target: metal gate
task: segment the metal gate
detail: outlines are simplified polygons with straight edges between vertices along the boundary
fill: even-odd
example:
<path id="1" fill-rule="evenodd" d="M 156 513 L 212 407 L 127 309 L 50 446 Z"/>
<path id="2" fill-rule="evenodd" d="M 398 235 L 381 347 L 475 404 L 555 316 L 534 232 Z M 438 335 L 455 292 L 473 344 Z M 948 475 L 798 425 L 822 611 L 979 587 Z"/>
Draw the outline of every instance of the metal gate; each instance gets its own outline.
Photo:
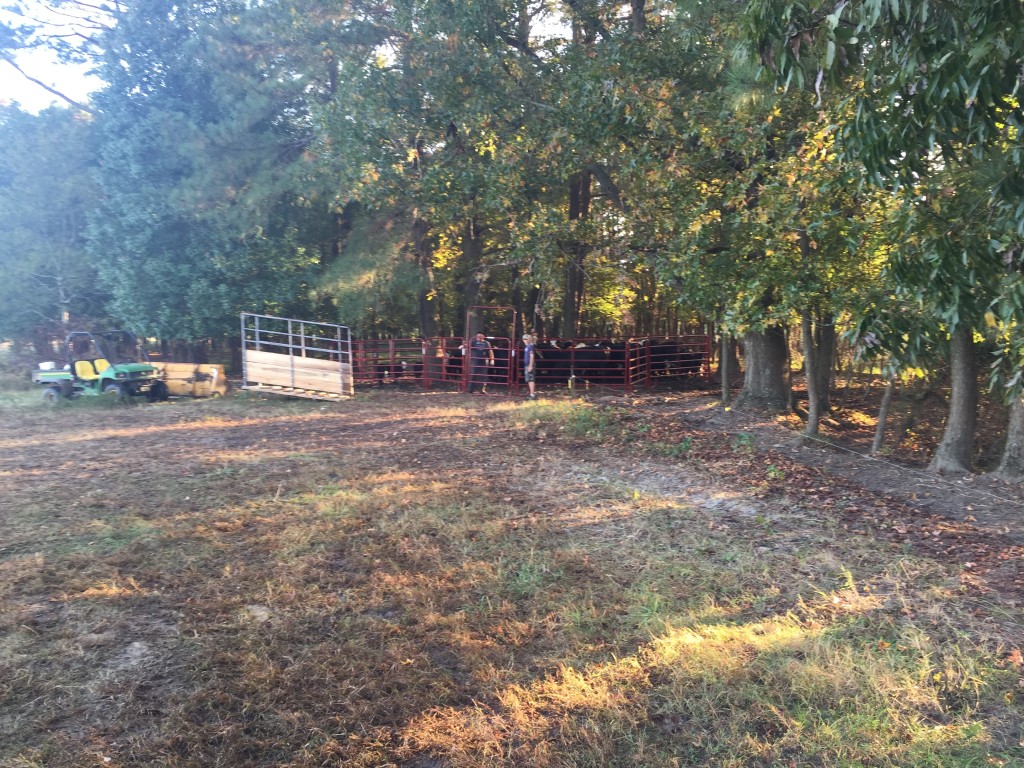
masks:
<path id="1" fill-rule="evenodd" d="M 433 337 L 426 339 L 351 340 L 348 327 L 261 315 L 242 313 L 243 389 L 257 388 L 305 397 L 328 399 L 353 396 L 356 381 L 362 386 L 407 383 L 421 387 L 448 386 L 467 391 L 474 373 L 467 342 L 478 329 L 508 325 L 512 336 L 486 334 L 494 363 L 476 371 L 473 388 L 515 394 L 523 387 L 522 342 L 515 340 L 516 312 L 510 307 L 473 307 L 467 315 L 467 335 L 463 337 Z M 710 380 L 711 339 L 703 334 L 665 337 L 548 339 L 537 342 L 536 380 L 538 389 L 584 390 L 594 388 L 626 389 Z"/>
<path id="2" fill-rule="evenodd" d="M 646 362 L 639 367 L 646 368 L 646 385 L 691 379 L 709 379 L 711 374 L 710 365 L 711 341 L 708 335 L 683 335 L 681 336 L 657 337 L 649 338 L 646 343 Z"/>
<path id="3" fill-rule="evenodd" d="M 557 386 L 571 389 L 608 388 L 622 388 L 628 391 L 661 383 L 676 383 L 682 380 L 705 380 L 710 378 L 710 337 L 703 335 L 670 337 L 647 337 L 624 339 L 577 338 L 567 339 L 550 338 L 538 343 L 537 386 Z"/>
<path id="4" fill-rule="evenodd" d="M 404 382 L 419 383 L 423 376 L 424 362 L 424 342 L 419 339 L 406 338 L 402 339 L 358 340 L 352 341 L 355 381 L 361 384 L 374 384 L 379 385 Z"/>
<path id="5" fill-rule="evenodd" d="M 521 346 L 512 341 L 516 338 L 518 313 L 514 307 L 506 306 L 479 305 L 469 307 L 466 314 L 465 329 L 465 338 L 468 345 L 476 333 L 483 333 L 490 346 L 493 357 L 493 364 L 487 366 L 485 373 L 473 373 L 471 358 L 464 365 L 464 389 L 471 389 L 470 385 L 478 386 L 485 385 L 499 389 L 505 389 L 510 394 L 517 393 L 520 379 L 517 363 Z"/>
<path id="6" fill-rule="evenodd" d="M 354 396 L 352 345 L 350 331 L 344 326 L 248 313 L 241 313 L 242 362 L 242 389 L 257 389 L 312 399 L 337 399 Z"/>
<path id="7" fill-rule="evenodd" d="M 463 337 L 430 337 L 423 342 L 424 355 L 423 360 L 423 387 L 429 388 L 435 385 L 447 385 L 463 388 L 465 383 L 466 369 L 463 344 L 465 340 Z"/>

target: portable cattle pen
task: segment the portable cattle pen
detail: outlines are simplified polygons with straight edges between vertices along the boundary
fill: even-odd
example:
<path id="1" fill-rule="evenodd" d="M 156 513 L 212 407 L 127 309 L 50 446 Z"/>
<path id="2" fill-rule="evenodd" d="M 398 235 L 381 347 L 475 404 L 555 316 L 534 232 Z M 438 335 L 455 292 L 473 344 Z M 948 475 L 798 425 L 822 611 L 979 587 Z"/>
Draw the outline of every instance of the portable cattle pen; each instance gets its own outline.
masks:
<path id="1" fill-rule="evenodd" d="M 467 391 L 471 369 L 466 342 L 473 330 L 483 327 L 478 317 L 467 321 L 466 336 L 355 340 L 346 326 L 246 313 L 241 314 L 243 388 L 316 399 L 341 399 L 353 396 L 355 387 L 403 384 L 429 389 L 438 386 Z M 660 337 L 544 339 L 538 342 L 537 389 L 617 389 L 629 392 L 639 388 L 710 381 L 711 339 L 705 334 Z M 516 315 L 509 307 L 473 307 L 471 313 L 491 309 L 512 314 L 497 326 L 506 332 L 487 336 L 494 358 L 487 371 L 487 384 L 497 391 L 516 394 L 526 386 L 521 363 L 523 346 L 505 326 L 516 327 Z"/>
<path id="2" fill-rule="evenodd" d="M 242 388 L 316 399 L 336 400 L 354 396 L 352 344 L 350 330 L 345 326 L 246 313 L 241 313 Z"/>

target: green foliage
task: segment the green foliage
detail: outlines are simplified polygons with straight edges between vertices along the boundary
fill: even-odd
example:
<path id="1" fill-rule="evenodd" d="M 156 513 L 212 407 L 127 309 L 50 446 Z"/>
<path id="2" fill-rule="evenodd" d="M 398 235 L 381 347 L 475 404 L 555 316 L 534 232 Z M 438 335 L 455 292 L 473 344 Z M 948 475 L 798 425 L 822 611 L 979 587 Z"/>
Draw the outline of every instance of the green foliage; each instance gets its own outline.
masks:
<path id="1" fill-rule="evenodd" d="M 1002 352 L 992 381 L 1001 382 L 1023 358 L 1021 335 L 1016 331 L 1024 314 L 1024 301 L 1015 287 L 1024 251 L 1024 162 L 1020 142 L 1024 118 L 1019 102 L 1020 64 L 1024 54 L 1024 40 L 1019 33 L 1024 17 L 1022 3 L 973 1 L 940 5 L 920 0 L 862 0 L 840 4 L 792 4 L 768 0 L 756 0 L 750 5 L 746 37 L 781 83 L 802 83 L 813 74 L 819 94 L 823 83 L 848 96 L 851 117 L 843 124 L 841 148 L 849 158 L 864 165 L 876 182 L 896 185 L 902 200 L 892 241 L 895 245 L 888 271 L 889 287 L 901 303 L 916 304 L 924 326 L 932 322 L 930 335 L 941 337 L 962 326 L 999 340 Z M 919 355 L 918 331 L 894 317 L 890 333 L 874 333 L 870 339 L 905 363 Z M 1019 389 L 1019 376 L 1006 391 L 1011 398 Z"/>
<path id="2" fill-rule="evenodd" d="M 91 177 L 96 165 L 94 130 L 90 120 L 69 110 L 48 109 L 36 117 L 12 107 L 0 106 L 0 143 L 5 149 L 0 155 L 0 270 L 5 278 L 0 282 L 0 339 L 39 337 L 44 339 L 50 334 L 61 335 L 70 324 L 83 323 L 102 316 L 107 296 L 97 283 L 95 266 L 85 257 L 85 219 L 96 206 L 96 189 Z"/>
<path id="3" fill-rule="evenodd" d="M 304 92 L 310 88 L 307 74 L 259 40 L 268 23 L 262 7 L 247 8 L 231 3 L 186 6 L 146 0 L 122 10 L 104 42 L 109 55 L 102 72 L 110 86 L 97 97 L 103 142 L 100 178 L 105 197 L 91 224 L 90 245 L 103 279 L 113 292 L 113 311 L 141 333 L 188 340 L 233 332 L 239 311 L 299 313 L 304 308 L 307 288 L 321 255 L 314 239 L 320 230 L 299 200 Z"/>

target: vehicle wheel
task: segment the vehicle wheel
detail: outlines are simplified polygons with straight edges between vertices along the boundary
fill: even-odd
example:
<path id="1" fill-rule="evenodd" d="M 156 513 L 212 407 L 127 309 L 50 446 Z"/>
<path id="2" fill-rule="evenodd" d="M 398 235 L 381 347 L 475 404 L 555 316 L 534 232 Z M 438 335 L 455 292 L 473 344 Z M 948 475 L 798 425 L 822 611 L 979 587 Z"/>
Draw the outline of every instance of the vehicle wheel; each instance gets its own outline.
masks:
<path id="1" fill-rule="evenodd" d="M 42 395 L 44 402 L 50 404 L 55 404 L 61 399 L 61 389 L 58 387 L 48 387 L 43 390 Z"/>
<path id="2" fill-rule="evenodd" d="M 103 386 L 103 394 L 111 396 L 115 396 L 122 399 L 126 399 L 126 390 L 120 385 L 116 383 L 109 383 Z"/>
<path id="3" fill-rule="evenodd" d="M 157 402 L 164 402 L 168 400 L 169 396 L 169 390 L 165 383 L 157 381 L 151 386 L 147 394 L 148 401 L 152 403 Z"/>

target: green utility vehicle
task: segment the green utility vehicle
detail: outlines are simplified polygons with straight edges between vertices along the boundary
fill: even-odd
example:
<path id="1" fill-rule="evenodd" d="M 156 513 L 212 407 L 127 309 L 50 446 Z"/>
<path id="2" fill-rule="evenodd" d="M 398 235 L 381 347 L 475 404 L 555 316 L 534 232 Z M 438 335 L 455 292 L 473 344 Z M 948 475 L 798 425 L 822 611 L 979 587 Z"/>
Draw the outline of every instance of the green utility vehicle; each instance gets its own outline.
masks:
<path id="1" fill-rule="evenodd" d="M 148 357 L 136 337 L 128 331 L 115 330 L 93 333 L 81 331 L 70 333 L 65 340 L 64 348 L 67 364 L 58 370 L 55 363 L 43 363 L 32 373 L 32 381 L 43 386 L 43 397 L 48 402 L 55 402 L 61 398 L 73 398 L 83 395 L 108 395 L 126 399 L 137 396 L 145 396 L 151 402 L 167 400 L 168 386 L 161 380 L 159 370 L 148 362 Z"/>

